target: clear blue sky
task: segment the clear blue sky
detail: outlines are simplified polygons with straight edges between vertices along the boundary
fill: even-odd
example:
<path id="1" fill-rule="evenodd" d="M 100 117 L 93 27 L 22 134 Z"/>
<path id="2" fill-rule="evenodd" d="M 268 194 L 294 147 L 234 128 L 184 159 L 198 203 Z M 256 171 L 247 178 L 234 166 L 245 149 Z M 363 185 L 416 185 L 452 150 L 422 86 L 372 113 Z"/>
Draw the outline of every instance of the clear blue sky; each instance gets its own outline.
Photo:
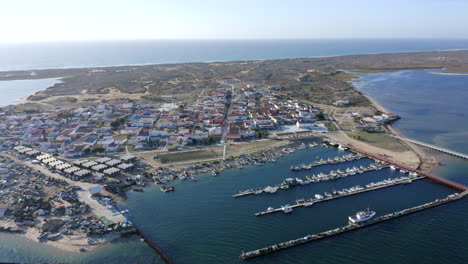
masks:
<path id="1" fill-rule="evenodd" d="M 270 38 L 468 38 L 468 0 L 283 0 L 119 0 L 3 0 L 0 6 L 0 42 L 108 39 L 239 39 Z"/>

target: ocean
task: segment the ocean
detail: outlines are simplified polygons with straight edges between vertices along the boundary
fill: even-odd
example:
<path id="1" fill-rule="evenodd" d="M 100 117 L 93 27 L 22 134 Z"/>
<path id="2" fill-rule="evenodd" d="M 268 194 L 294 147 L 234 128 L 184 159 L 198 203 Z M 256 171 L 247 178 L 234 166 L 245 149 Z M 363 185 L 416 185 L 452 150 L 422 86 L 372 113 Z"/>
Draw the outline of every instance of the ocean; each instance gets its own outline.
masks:
<path id="1" fill-rule="evenodd" d="M 202 175 L 197 183 L 188 181 L 175 183 L 176 192 L 164 193 L 154 186 L 146 188 L 144 193 L 130 192 L 128 200 L 119 206 L 130 210 L 132 221 L 142 230 L 176 263 L 244 263 L 239 257 L 242 250 L 246 251 L 333 228 L 346 224 L 348 216 L 359 210 L 370 208 L 380 215 L 444 197 L 455 190 L 424 180 L 407 185 L 401 185 L 297 209 L 290 216 L 280 213 L 259 217 L 254 216 L 255 212 L 289 203 L 301 198 L 307 198 L 323 192 L 398 176 L 399 174 L 388 169 L 352 176 L 338 180 L 302 186 L 286 191 L 279 191 L 273 195 L 258 195 L 234 199 L 231 195 L 245 189 L 276 184 L 291 176 L 303 178 L 309 174 L 353 166 L 370 164 L 370 160 L 364 159 L 344 164 L 319 167 L 307 172 L 290 172 L 289 166 L 313 161 L 320 157 L 331 157 L 344 154 L 336 149 L 319 146 L 311 149 L 301 150 L 281 158 L 275 163 L 223 171 L 217 177 Z M 468 263 L 467 245 L 468 203 L 466 199 L 367 228 L 311 243 L 249 261 L 251 263 L 360 263 L 403 263 Z M 426 71 L 404 71 L 393 73 L 365 74 L 356 84 L 357 88 L 379 101 L 383 106 L 404 117 L 394 124 L 405 136 L 468 153 L 466 103 L 466 76 L 454 76 L 434 75 Z M 121 240 L 89 253 L 73 253 L 63 252 L 11 234 L 0 234 L 0 262 L 121 263 L 163 263 L 148 246 L 136 238 Z M 435 174 L 468 184 L 468 162 L 463 160 L 434 152 L 443 163 L 436 169 Z M 307 48 L 303 53 L 285 44 L 283 56 L 318 56 L 366 53 L 364 47 L 350 46 L 348 51 L 343 43 L 332 49 L 330 43 L 321 48 L 322 54 L 317 49 Z M 367 53 L 410 51 L 398 50 L 396 42 L 373 41 L 374 45 L 367 44 Z M 406 41 L 406 49 L 445 49 L 462 48 L 440 43 L 424 44 Z M 232 54 L 212 60 L 236 60 L 280 56 L 276 54 L 258 53 L 256 58 L 244 54 L 255 54 L 250 50 L 243 50 L 244 57 Z M 48 63 L 23 65 L 25 69 L 48 67 L 55 64 L 50 60 Z M 80 64 L 73 60 L 74 66 L 90 66 L 84 57 Z M 110 61 L 95 59 L 93 65 L 104 65 Z M 198 61 L 210 61 L 213 57 L 200 55 Z M 123 60 L 120 64 L 139 64 L 136 60 Z M 73 62 L 68 62 L 56 67 L 69 67 Z M 150 56 L 145 63 L 156 63 Z M 311 42 L 304 41 L 303 47 L 309 47 Z M 460 46 L 468 44 L 461 41 Z"/>
<path id="2" fill-rule="evenodd" d="M 0 71 L 24 70 L 58 68 L 88 67 L 126 65 L 154 64 L 192 62 L 230 61 L 292 58 L 322 56 L 330 56 L 381 53 L 390 53 L 458 49 L 468 49 L 468 39 L 319 39 L 305 40 L 144 40 L 122 41 L 91 41 L 11 44 L 0 44 Z"/>

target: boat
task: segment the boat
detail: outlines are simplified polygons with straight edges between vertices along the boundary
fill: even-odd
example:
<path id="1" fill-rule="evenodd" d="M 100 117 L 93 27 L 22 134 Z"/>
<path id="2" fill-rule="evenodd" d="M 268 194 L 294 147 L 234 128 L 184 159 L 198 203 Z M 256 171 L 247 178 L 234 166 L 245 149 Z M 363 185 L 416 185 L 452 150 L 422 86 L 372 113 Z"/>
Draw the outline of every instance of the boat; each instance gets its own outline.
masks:
<path id="1" fill-rule="evenodd" d="M 281 206 L 281 210 L 286 214 L 292 213 L 293 209 L 291 208 L 289 204 L 283 206 Z"/>
<path id="2" fill-rule="evenodd" d="M 409 171 L 405 169 L 400 169 L 400 172 L 403 173 L 408 173 Z"/>
<path id="3" fill-rule="evenodd" d="M 323 197 L 323 196 L 319 194 L 315 194 L 315 198 L 319 200 L 324 198 Z"/>
<path id="4" fill-rule="evenodd" d="M 419 176 L 419 174 L 415 172 L 410 172 L 409 175 L 412 176 Z"/>
<path id="5" fill-rule="evenodd" d="M 172 186 L 166 185 L 162 185 L 160 188 L 161 191 L 165 192 L 174 191 L 174 187 Z"/>
<path id="6" fill-rule="evenodd" d="M 347 147 L 344 146 L 340 144 L 338 147 L 339 150 L 347 150 Z"/>
<path id="7" fill-rule="evenodd" d="M 312 203 L 314 202 L 308 202 L 301 204 L 305 207 L 308 207 L 314 204 Z"/>
<path id="8" fill-rule="evenodd" d="M 367 210 L 368 211 L 361 211 L 357 213 L 355 214 L 357 215 L 349 216 L 348 218 L 350 222 L 354 223 L 358 223 L 367 221 L 371 219 L 376 214 L 375 211 L 371 211 Z"/>
<path id="9" fill-rule="evenodd" d="M 328 197 L 332 197 L 332 194 L 331 194 L 327 192 L 325 192 L 325 195 Z"/>
<path id="10" fill-rule="evenodd" d="M 261 190 L 256 190 L 255 193 L 257 195 L 262 193 L 264 191 L 260 189 Z"/>
<path id="11" fill-rule="evenodd" d="M 292 171 L 299 171 L 303 168 L 300 166 L 291 166 L 290 169 Z"/>
<path id="12" fill-rule="evenodd" d="M 282 185 L 281 184 L 280 189 L 284 189 L 282 190 L 287 189 L 289 188 L 289 185 L 285 184 L 287 185 Z"/>
<path id="13" fill-rule="evenodd" d="M 392 165 L 390 165 L 390 169 L 392 170 L 396 170 L 397 169 L 396 166 Z"/>
<path id="14" fill-rule="evenodd" d="M 46 232 L 44 232 L 40 234 L 37 238 L 39 240 L 40 240 L 47 237 L 48 235 L 48 233 Z"/>
<path id="15" fill-rule="evenodd" d="M 268 207 L 266 211 L 269 212 L 271 212 L 275 210 L 273 207 Z"/>

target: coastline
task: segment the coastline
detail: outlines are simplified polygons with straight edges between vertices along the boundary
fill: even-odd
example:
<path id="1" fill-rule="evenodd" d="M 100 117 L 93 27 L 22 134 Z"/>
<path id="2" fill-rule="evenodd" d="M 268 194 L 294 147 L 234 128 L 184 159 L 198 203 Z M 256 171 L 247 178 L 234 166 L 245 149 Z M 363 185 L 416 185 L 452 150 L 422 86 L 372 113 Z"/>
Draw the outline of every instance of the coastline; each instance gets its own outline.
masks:
<path id="1" fill-rule="evenodd" d="M 463 73 L 459 72 L 461 73 L 445 72 L 430 72 L 430 74 L 444 75 L 451 76 L 468 76 L 468 73 Z"/>

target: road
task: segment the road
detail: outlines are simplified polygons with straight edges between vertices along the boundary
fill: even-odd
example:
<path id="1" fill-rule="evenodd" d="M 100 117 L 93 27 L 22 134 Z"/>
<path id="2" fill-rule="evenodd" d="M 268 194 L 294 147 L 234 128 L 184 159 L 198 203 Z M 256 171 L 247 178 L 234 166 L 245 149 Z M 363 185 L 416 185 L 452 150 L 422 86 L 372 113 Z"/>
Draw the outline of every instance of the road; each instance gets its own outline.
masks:
<path id="1" fill-rule="evenodd" d="M 79 201 L 80 201 L 89 205 L 92 213 L 99 217 L 105 216 L 108 219 L 116 223 L 125 221 L 125 217 L 121 214 L 117 214 L 106 207 L 107 206 L 102 205 L 92 198 L 88 188 L 99 186 L 103 187 L 97 184 L 87 183 L 85 182 L 73 181 L 59 174 L 52 172 L 45 167 L 38 164 L 33 164 L 27 161 L 19 159 L 19 158 L 11 154 L 0 152 L 1 156 L 7 157 L 32 169 L 38 171 L 49 177 L 66 181 L 71 185 L 78 186 L 83 189 L 77 192 Z M 103 191 L 103 195 L 115 196 L 105 191 Z"/>

